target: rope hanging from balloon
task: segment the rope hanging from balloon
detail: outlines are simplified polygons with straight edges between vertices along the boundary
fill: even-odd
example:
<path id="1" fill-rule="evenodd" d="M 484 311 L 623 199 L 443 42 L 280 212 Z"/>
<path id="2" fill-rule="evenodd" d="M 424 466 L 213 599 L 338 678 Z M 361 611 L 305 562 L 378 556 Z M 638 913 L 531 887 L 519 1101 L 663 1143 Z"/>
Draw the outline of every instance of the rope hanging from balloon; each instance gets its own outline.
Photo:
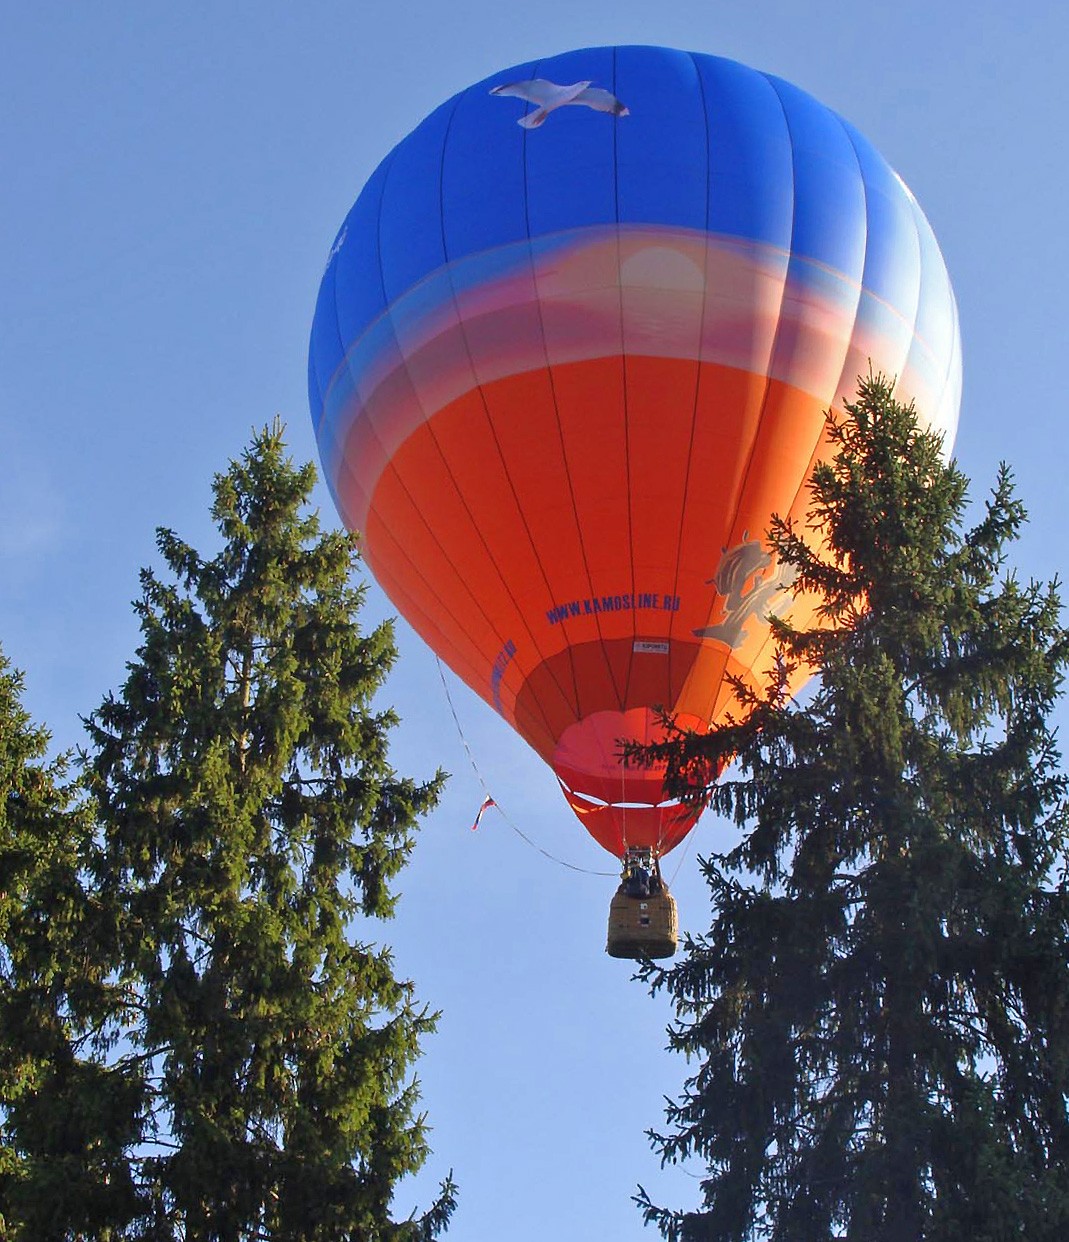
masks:
<path id="1" fill-rule="evenodd" d="M 484 798 L 472 827 L 477 828 L 485 811 L 491 808 L 495 809 L 512 831 L 529 846 L 548 860 L 569 870 L 587 875 L 617 877 L 617 871 L 602 871 L 583 867 L 560 858 L 545 849 L 533 840 L 516 825 L 493 796 L 480 770 L 466 737 L 455 708 L 445 675 L 441 659 L 436 654 L 435 659 L 448 706 L 460 739 L 476 778 L 484 793 Z"/>

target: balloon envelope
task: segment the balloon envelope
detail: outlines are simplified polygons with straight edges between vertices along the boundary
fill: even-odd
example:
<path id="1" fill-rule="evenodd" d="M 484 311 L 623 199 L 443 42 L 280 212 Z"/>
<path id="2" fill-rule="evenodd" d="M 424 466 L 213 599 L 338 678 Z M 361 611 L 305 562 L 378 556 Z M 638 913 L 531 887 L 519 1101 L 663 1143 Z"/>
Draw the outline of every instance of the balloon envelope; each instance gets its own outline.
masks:
<path id="1" fill-rule="evenodd" d="M 784 592 L 785 578 L 762 542 L 772 513 L 805 517 L 809 472 L 826 449 L 825 410 L 842 406 L 869 368 L 897 378 L 896 392 L 952 440 L 961 390 L 957 311 L 944 263 L 928 222 L 901 179 L 854 128 L 795 86 L 722 58 L 650 47 L 591 48 L 509 68 L 451 98 L 399 143 L 375 171 L 337 234 L 322 282 L 310 343 L 310 400 L 325 473 L 344 522 L 361 535 L 368 565 L 397 607 L 436 652 L 551 764 L 577 816 L 606 849 L 672 848 L 692 825 L 695 813 L 665 799 L 660 772 L 622 766 L 619 739 L 655 740 L 661 707 L 688 727 L 705 728 L 732 708 L 731 675 L 760 685 L 773 658 L 767 618 L 772 609 L 804 623 L 813 604 Z"/>

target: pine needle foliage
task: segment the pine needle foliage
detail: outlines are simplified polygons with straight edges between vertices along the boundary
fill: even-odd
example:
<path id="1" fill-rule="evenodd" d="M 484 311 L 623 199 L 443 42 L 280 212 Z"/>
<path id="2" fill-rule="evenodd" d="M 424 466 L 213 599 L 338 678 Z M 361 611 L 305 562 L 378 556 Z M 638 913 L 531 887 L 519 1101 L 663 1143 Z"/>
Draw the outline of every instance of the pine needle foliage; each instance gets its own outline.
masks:
<path id="1" fill-rule="evenodd" d="M 1052 1242 L 1069 1237 L 1069 908 L 1067 789 L 1051 722 L 1069 653 L 1056 584 L 1021 583 L 1004 565 L 1026 515 L 1003 467 L 976 527 L 963 529 L 968 482 L 881 377 L 869 377 L 831 430 L 835 459 L 815 471 L 810 527 L 775 521 L 769 537 L 781 560 L 797 570 L 796 585 L 824 601 L 819 625 L 800 631 L 775 621 L 781 664 L 765 694 L 739 693 L 737 720 L 710 737 L 678 734 L 645 754 L 669 762 L 670 780 L 680 793 L 733 756 L 733 775 L 701 796 L 742 830 L 737 848 L 701 862 L 712 897 L 712 926 L 670 968 L 646 970 L 647 981 L 675 1002 L 669 1042 L 694 1068 L 653 1142 L 666 1163 L 696 1159 L 705 1165 L 699 1209 L 674 1211 L 638 1194 L 646 1218 L 671 1242 L 819 1242 L 838 1237 L 860 1242 Z M 792 672 L 804 663 L 821 675 L 814 693 L 797 702 L 785 690 Z"/>
<path id="2" fill-rule="evenodd" d="M 139 1212 L 138 1194 L 127 1157 L 142 1133 L 144 1098 L 140 1076 L 104 1062 L 108 1041 L 102 1027 L 118 1001 L 101 950 L 101 911 L 84 882 L 83 862 L 93 840 L 93 819 L 69 774 L 70 756 L 48 760 L 49 734 L 33 723 L 22 705 L 23 679 L 0 654 L 0 1238 L 44 1242 L 67 1237 L 109 1240 Z"/>
<path id="3" fill-rule="evenodd" d="M 24 1212 L 15 1238 L 117 1238 L 164 1242 L 430 1242 L 446 1230 L 456 1195 L 450 1178 L 425 1213 L 393 1219 L 397 1185 L 424 1164 L 429 1143 L 412 1068 L 436 1019 L 397 973 L 389 951 L 369 939 L 395 906 L 392 883 L 409 858 L 420 819 L 438 800 L 443 774 L 422 783 L 399 776 L 389 763 L 388 740 L 397 718 L 376 699 L 396 656 L 389 623 L 363 633 L 358 621 L 363 589 L 352 586 L 357 553 L 351 536 L 322 532 L 309 503 L 315 469 L 291 463 L 278 423 L 256 435 L 243 456 L 215 479 L 212 515 L 222 541 L 218 553 L 206 558 L 168 529 L 156 533 L 166 572 L 143 571 L 137 610 L 142 638 L 124 684 L 86 720 L 85 805 L 70 847 L 58 829 L 66 812 L 58 793 L 39 808 L 41 850 L 57 855 L 53 867 L 78 909 L 69 933 L 90 957 L 89 979 L 98 982 L 93 1043 L 74 1048 L 79 1073 L 97 1075 L 96 1092 L 118 1116 L 103 1127 L 111 1145 L 91 1167 L 80 1153 L 82 1182 L 116 1148 L 124 1200 L 101 1212 L 92 1230 L 59 1212 L 49 1233 L 32 1229 Z M 71 1013 L 77 967 L 55 986 Z M 30 900 L 38 918 L 56 903 L 44 892 Z M 12 1130 L 11 1151 L 21 1159 L 30 1143 Z M 47 789 L 31 769 L 22 784 Z M 67 953 L 63 930 L 47 933 Z"/>

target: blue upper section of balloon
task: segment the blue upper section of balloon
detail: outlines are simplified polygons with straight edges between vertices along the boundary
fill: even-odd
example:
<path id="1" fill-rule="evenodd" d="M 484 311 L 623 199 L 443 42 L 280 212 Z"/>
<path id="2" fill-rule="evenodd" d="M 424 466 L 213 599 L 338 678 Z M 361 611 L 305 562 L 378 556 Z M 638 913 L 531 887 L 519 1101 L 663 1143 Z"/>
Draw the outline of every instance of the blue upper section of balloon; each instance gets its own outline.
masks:
<path id="1" fill-rule="evenodd" d="M 766 244 L 789 255 L 791 263 L 823 266 L 855 283 L 909 321 L 936 357 L 956 354 L 957 323 L 946 270 L 930 227 L 909 191 L 883 158 L 852 126 L 804 92 L 784 81 L 723 58 L 647 46 L 583 49 L 506 69 L 459 93 L 428 116 L 376 169 L 338 233 L 320 289 L 310 348 L 310 396 L 318 420 L 324 394 L 352 344 L 398 299 L 447 264 L 525 240 L 590 226 L 642 224 L 704 231 Z M 586 80 L 618 97 L 630 114 L 618 118 L 580 106 L 559 107 L 535 130 L 516 124 L 534 105 L 514 96 L 490 94 L 493 87 L 536 78 L 563 85 Z"/>

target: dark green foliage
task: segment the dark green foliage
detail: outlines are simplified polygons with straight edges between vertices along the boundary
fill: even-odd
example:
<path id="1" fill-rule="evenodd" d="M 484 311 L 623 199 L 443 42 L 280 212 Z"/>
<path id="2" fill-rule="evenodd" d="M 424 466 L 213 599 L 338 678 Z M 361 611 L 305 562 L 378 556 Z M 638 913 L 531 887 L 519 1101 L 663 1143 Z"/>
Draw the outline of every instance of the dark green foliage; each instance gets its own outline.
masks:
<path id="1" fill-rule="evenodd" d="M 106 1239 L 138 1213 L 138 1197 L 128 1163 L 129 1148 L 140 1138 L 143 1097 L 140 1078 L 121 1063 L 107 1066 L 86 1058 L 88 1052 L 107 1048 L 106 1016 L 117 1008 L 115 990 L 106 979 L 99 951 L 100 911 L 81 881 L 80 862 L 92 840 L 92 819 L 67 780 L 67 759 L 46 762 L 48 733 L 33 726 L 21 703 L 21 678 L 0 655 L 0 1237 L 43 1241 L 70 1236 Z"/>
<path id="2" fill-rule="evenodd" d="M 307 507 L 315 470 L 290 464 L 278 426 L 257 436 L 243 458 L 215 480 L 212 515 L 222 536 L 221 552 L 207 560 L 166 529 L 157 534 L 168 577 L 144 571 L 138 611 L 143 637 L 124 687 L 89 717 L 85 778 L 99 830 L 82 868 L 103 929 L 96 942 L 115 996 L 107 1028 L 123 1040 L 107 1063 L 122 1062 L 136 1090 L 123 1115 L 144 1118 L 131 1166 L 139 1202 L 121 1237 L 215 1242 L 259 1238 L 290 1242 L 428 1242 L 446 1229 L 455 1196 L 451 1181 L 424 1216 L 394 1223 L 389 1209 L 399 1180 L 421 1167 L 428 1150 L 412 1067 L 436 1017 L 415 1002 L 412 985 L 396 978 L 389 951 L 350 938 L 394 910 L 391 882 L 408 859 L 419 816 L 435 804 L 443 777 L 421 784 L 397 776 L 388 763 L 387 738 L 396 718 L 372 703 L 396 656 L 389 624 L 364 635 L 356 623 L 362 592 L 349 585 L 357 556 L 350 536 L 324 533 Z"/>
<path id="3" fill-rule="evenodd" d="M 770 541 L 798 573 L 797 585 L 824 598 L 824 627 L 800 633 L 780 624 L 781 676 L 763 697 L 741 695 L 740 721 L 709 738 L 678 736 L 656 749 L 680 789 L 723 756 L 736 755 L 736 775 L 705 795 L 744 831 L 737 849 L 703 862 L 715 911 L 709 935 L 688 942 L 680 962 L 647 977 L 673 997 L 678 1018 L 669 1037 L 696 1067 L 655 1144 L 668 1162 L 695 1156 L 706 1164 L 700 1209 L 677 1213 L 639 1196 L 646 1215 L 672 1242 L 854 1239 L 858 1242 L 1051 1242 L 1069 1237 L 1069 890 L 1066 871 L 1067 789 L 1050 723 L 1069 652 L 1056 588 L 1003 577 L 1004 555 L 1025 517 L 1004 469 L 978 526 L 962 531 L 967 482 L 881 379 L 869 379 L 833 434 L 838 458 L 816 472 L 811 530 L 774 523 Z M 782 688 L 800 662 L 821 672 L 819 687 L 799 705 Z"/>

